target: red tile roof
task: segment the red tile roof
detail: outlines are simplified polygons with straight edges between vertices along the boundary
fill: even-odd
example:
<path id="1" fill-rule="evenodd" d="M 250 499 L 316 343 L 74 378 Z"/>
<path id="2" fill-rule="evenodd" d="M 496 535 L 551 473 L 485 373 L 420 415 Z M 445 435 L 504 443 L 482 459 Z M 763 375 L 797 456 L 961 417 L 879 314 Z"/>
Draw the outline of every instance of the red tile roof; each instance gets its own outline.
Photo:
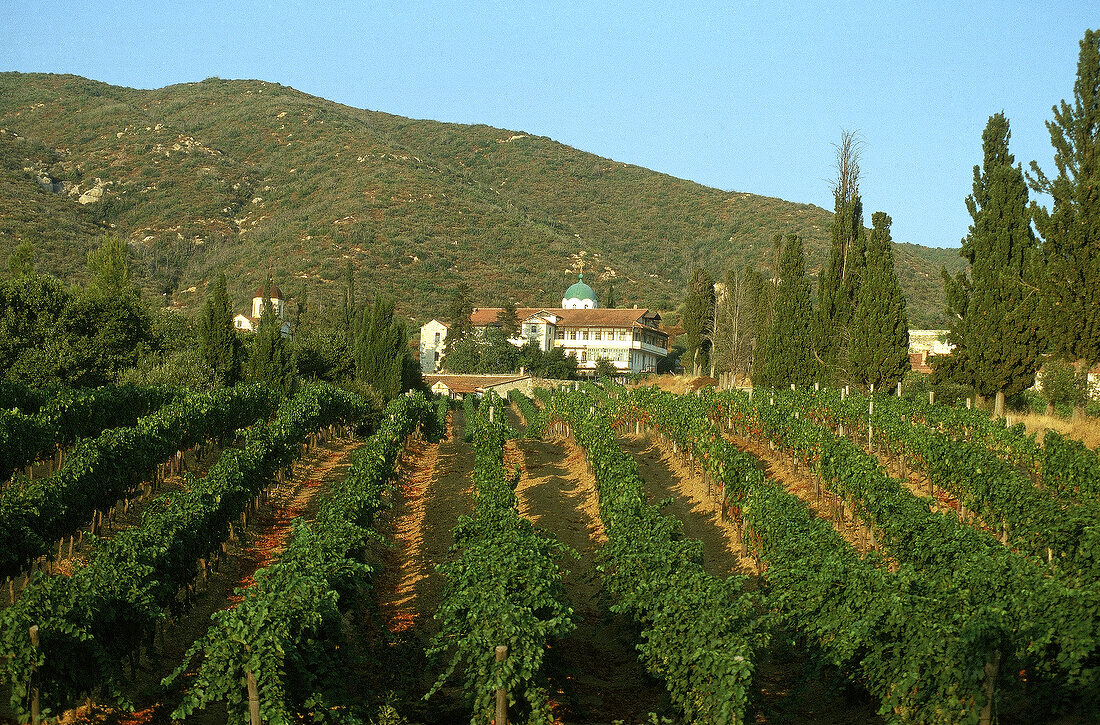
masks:
<path id="1" fill-rule="evenodd" d="M 424 379 L 430 387 L 441 381 L 446 386 L 453 392 L 460 393 L 470 393 L 493 386 L 525 379 L 530 376 L 523 375 L 425 375 Z"/>
<path id="2" fill-rule="evenodd" d="M 644 317 L 660 319 L 659 315 L 646 309 L 615 308 L 575 309 L 517 308 L 517 317 L 521 322 L 536 315 L 548 313 L 560 318 L 559 325 L 570 326 L 609 327 L 644 327 L 655 330 L 642 322 Z M 476 308 L 471 315 L 471 324 L 476 327 L 496 324 L 501 308 Z"/>

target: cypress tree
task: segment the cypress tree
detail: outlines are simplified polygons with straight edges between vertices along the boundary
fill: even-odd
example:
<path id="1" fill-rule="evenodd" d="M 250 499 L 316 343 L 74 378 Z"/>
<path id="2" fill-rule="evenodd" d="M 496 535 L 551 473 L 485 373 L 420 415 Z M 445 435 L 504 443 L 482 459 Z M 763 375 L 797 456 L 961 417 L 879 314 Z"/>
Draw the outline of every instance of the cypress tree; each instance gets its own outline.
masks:
<path id="1" fill-rule="evenodd" d="M 288 341 L 282 334 L 282 320 L 275 314 L 270 298 L 264 297 L 263 310 L 257 330 L 254 345 L 249 363 L 249 379 L 265 383 L 269 387 L 283 395 L 290 396 L 297 390 L 297 365 L 294 353 Z"/>
<path id="2" fill-rule="evenodd" d="M 203 356 L 213 372 L 215 380 L 226 386 L 232 386 L 239 380 L 241 363 L 240 342 L 232 325 L 232 313 L 229 304 L 225 274 L 221 273 L 212 289 L 207 293 L 199 326 L 199 337 Z"/>
<path id="3" fill-rule="evenodd" d="M 818 277 L 818 307 L 813 328 L 813 348 L 817 357 L 818 371 L 817 378 L 828 385 L 846 381 L 848 328 L 856 302 L 865 264 L 866 235 L 863 225 L 863 211 L 859 188 L 859 160 L 861 144 L 858 135 L 852 131 L 844 131 L 840 144 L 836 148 L 837 179 L 834 183 L 834 216 L 830 228 L 830 255 L 825 271 Z"/>
<path id="4" fill-rule="evenodd" d="M 810 298 L 810 287 L 805 275 L 805 263 L 802 240 L 799 235 L 788 235 L 780 267 L 780 279 L 776 295 L 772 324 L 764 343 L 764 358 L 758 377 L 754 384 L 773 387 L 788 385 L 792 383 L 802 386 L 811 384 L 815 377 L 815 368 L 810 344 L 813 313 Z"/>
<path id="5" fill-rule="evenodd" d="M 1030 224 L 1027 189 L 1022 170 L 1009 151 L 1010 130 L 1008 121 L 1002 113 L 991 116 L 983 133 L 983 164 L 974 168 L 973 192 L 965 201 L 973 222 L 959 252 L 969 261 L 969 280 L 963 272 L 948 284 L 949 301 L 957 315 L 948 339 L 955 344 L 959 359 L 953 370 L 956 381 L 973 386 L 982 397 L 996 396 L 995 415 L 1003 415 L 1004 398 L 1018 393 L 1033 384 L 1040 354 L 1039 299 L 1033 283 L 1036 243 Z"/>
<path id="6" fill-rule="evenodd" d="M 872 217 L 873 225 L 866 252 L 866 270 L 852 318 L 849 355 L 853 380 L 865 389 L 887 390 L 903 379 L 909 367 L 908 352 L 909 339 L 906 303 L 895 272 L 890 235 L 891 218 L 883 212 L 875 212 Z"/>
<path id="7" fill-rule="evenodd" d="M 1043 300 L 1045 328 L 1050 338 L 1050 346 L 1061 359 L 1078 362 L 1082 376 L 1100 360 L 1100 306 L 1096 303 L 1100 292 L 1100 31 L 1088 30 L 1081 42 L 1072 106 L 1064 100 L 1053 109 L 1054 119 L 1046 123 L 1055 152 L 1056 178 L 1048 179 L 1033 160 L 1030 180 L 1033 189 L 1053 196 L 1053 210 L 1033 204 L 1031 208 L 1036 226 L 1043 239 L 1042 252 L 1044 268 L 1040 284 Z M 1075 417 L 1083 416 L 1083 400 L 1079 399 L 1074 411 Z"/>
<path id="8" fill-rule="evenodd" d="M 709 339 L 713 329 L 715 298 L 713 278 L 704 269 L 696 268 L 689 283 L 688 292 L 681 306 L 681 323 L 685 331 L 685 358 L 691 362 L 692 375 L 699 375 L 706 363 L 709 353 Z"/>
<path id="9" fill-rule="evenodd" d="M 613 281 L 609 283 L 609 288 L 606 296 L 605 301 L 604 307 L 609 308 L 616 308 L 617 302 L 614 291 L 614 285 Z"/>
<path id="10" fill-rule="evenodd" d="M 404 323 L 394 317 L 394 302 L 390 299 L 376 296 L 371 306 L 361 312 L 355 343 L 355 358 L 356 378 L 369 385 L 386 400 L 393 398 L 402 391 L 405 381 L 405 359 L 408 355 L 407 332 Z"/>

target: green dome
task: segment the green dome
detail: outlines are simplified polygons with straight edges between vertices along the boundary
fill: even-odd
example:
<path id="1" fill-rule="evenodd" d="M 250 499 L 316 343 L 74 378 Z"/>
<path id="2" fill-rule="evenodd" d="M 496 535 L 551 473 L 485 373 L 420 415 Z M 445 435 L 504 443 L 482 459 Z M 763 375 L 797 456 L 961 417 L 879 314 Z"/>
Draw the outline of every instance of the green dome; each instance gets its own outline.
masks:
<path id="1" fill-rule="evenodd" d="M 570 299 L 589 300 L 596 301 L 594 290 L 588 285 L 583 282 L 583 273 L 579 275 L 579 281 L 568 288 L 564 294 L 563 299 Z"/>

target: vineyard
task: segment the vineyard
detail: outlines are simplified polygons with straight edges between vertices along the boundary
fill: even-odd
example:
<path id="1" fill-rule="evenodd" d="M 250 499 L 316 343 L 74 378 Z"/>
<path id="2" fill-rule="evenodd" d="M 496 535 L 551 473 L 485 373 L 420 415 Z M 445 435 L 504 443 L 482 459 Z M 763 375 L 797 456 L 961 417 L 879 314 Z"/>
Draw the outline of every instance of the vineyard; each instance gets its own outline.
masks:
<path id="1" fill-rule="evenodd" d="M 257 386 L 242 386 L 214 393 L 111 387 L 53 400 L 6 388 L 0 435 L 6 482 L 0 488 L 0 686 L 5 694 L 0 720 L 133 723 L 492 722 L 502 710 L 515 723 L 769 722 L 1078 723 L 1100 718 L 1100 459 L 1098 452 L 1049 432 L 1041 441 L 978 411 L 826 390 L 703 391 L 687 395 L 593 384 L 456 405 L 410 393 L 396 398 L 379 414 L 349 392 L 316 383 L 281 401 Z"/>

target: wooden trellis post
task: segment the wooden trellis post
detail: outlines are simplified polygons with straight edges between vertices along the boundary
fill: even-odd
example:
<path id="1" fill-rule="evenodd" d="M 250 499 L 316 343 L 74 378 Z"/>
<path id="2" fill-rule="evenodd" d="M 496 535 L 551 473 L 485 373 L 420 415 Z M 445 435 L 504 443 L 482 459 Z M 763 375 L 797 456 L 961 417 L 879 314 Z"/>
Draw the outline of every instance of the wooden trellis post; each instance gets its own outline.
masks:
<path id="1" fill-rule="evenodd" d="M 496 693 L 495 708 L 495 725 L 507 725 L 507 693 L 506 689 L 502 687 L 497 689 Z M 495 649 L 495 659 L 497 663 L 502 663 L 506 659 L 508 650 L 507 646 L 499 645 Z"/>

